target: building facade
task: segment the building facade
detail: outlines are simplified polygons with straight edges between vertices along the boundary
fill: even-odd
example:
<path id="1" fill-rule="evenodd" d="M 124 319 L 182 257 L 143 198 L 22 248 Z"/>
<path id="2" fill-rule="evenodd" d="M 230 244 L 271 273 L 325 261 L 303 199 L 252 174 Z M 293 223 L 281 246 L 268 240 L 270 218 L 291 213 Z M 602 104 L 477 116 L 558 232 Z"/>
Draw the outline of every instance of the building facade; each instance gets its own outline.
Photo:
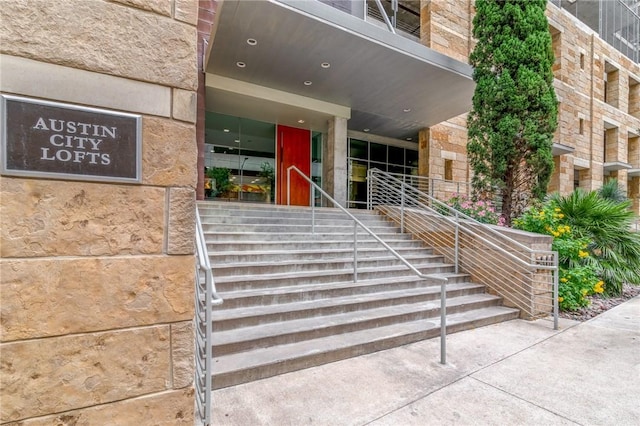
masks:
<path id="1" fill-rule="evenodd" d="M 5 119 L 10 102 L 28 102 L 61 114 L 68 108 L 90 114 L 137 117 L 137 176 L 131 182 L 95 175 L 4 169 L 1 176 L 0 235 L 0 423 L 45 424 L 192 424 L 194 420 L 193 357 L 194 218 L 196 200 L 215 196 L 227 199 L 286 204 L 328 203 L 311 195 L 303 181 L 287 180 L 287 168 L 295 165 L 341 204 L 361 208 L 366 200 L 366 171 L 370 168 L 468 183 L 470 175 L 466 154 L 466 117 L 474 87 L 467 59 L 472 49 L 473 0 L 400 1 L 396 10 L 385 0 L 381 11 L 375 1 L 92 0 L 83 2 L 11 0 L 0 9 L 0 89 Z M 640 213 L 640 77 L 637 26 L 603 25 L 613 36 L 588 26 L 590 13 L 572 7 L 600 2 L 550 2 L 547 11 L 556 54 L 556 87 L 560 104 L 560 124 L 555 138 L 556 170 L 549 189 L 567 193 L 575 188 L 596 189 L 609 178 L 617 178 Z M 92 156 L 75 152 L 90 149 L 76 138 L 78 120 L 60 136 L 51 135 L 41 149 L 59 148 L 55 162 Z M 23 131 L 2 123 L 3 147 Z M 218 178 L 207 195 L 207 178 L 225 169 L 230 182 Z M 61 118 L 41 116 L 26 125 L 27 129 L 45 130 L 38 118 L 52 119 L 56 128 Z M 76 140 L 75 148 L 60 146 L 60 137 Z M 288 200 L 287 184 L 299 198 Z M 598 11 L 599 24 L 608 12 Z M 17 145 L 34 142 L 25 136 Z"/>

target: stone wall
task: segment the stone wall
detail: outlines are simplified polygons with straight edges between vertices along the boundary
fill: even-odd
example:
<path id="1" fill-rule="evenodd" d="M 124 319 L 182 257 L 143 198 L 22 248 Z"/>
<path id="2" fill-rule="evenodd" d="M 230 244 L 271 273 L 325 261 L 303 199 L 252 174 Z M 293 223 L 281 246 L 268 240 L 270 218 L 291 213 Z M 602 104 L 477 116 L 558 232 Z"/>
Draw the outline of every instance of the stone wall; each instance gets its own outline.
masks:
<path id="1" fill-rule="evenodd" d="M 640 167 L 629 153 L 631 140 L 640 133 L 640 105 L 637 101 L 640 96 L 640 67 L 603 41 L 589 28 L 563 10 L 549 3 L 547 12 L 556 60 L 554 65 L 555 87 L 559 102 L 559 125 L 554 137 L 554 142 L 573 148 L 573 152 L 555 157 L 556 168 L 548 190 L 567 194 L 574 190 L 574 177 L 577 172 L 579 187 L 588 190 L 598 189 L 608 178 L 617 178 L 623 190 L 627 190 L 634 203 L 637 214 L 640 195 L 626 170 L 604 170 L 605 162 L 617 161 L 630 164 L 633 170 Z M 465 62 L 474 46 L 472 36 L 473 2 L 469 0 L 421 0 L 421 40 L 426 46 Z M 444 160 L 453 160 L 453 180 L 469 181 L 471 175 L 466 158 L 466 116 L 461 116 L 424 130 L 421 134 L 420 151 L 420 173 L 435 178 L 445 178 Z M 605 146 L 605 129 L 614 134 Z M 607 81 L 605 102 L 605 77 Z M 609 153 L 605 161 L 605 150 Z"/>
<path id="2" fill-rule="evenodd" d="M 198 4 L 196 0 L 98 0 L 74 1 L 14 0 L 3 3 L 0 12 L 0 89 L 3 93 L 142 115 L 142 182 L 138 184 L 84 182 L 50 178 L 0 177 L 1 198 L 0 209 L 0 353 L 0 421 L 26 425 L 55 424 L 193 424 L 193 350 L 194 214 L 197 154 L 196 137 L 197 42 L 196 31 Z"/>

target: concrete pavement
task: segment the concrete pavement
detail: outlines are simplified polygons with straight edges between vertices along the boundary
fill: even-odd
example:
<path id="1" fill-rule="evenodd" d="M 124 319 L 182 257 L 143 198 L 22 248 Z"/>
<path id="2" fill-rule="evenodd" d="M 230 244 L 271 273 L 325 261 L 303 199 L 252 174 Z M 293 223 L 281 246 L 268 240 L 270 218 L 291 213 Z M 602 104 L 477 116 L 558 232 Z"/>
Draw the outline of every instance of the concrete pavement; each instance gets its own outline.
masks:
<path id="1" fill-rule="evenodd" d="M 533 321 L 516 320 L 453 334 L 447 337 L 448 365 L 439 364 L 439 338 L 215 391 L 214 396 L 214 425 L 448 425 L 640 425 L 640 296 L 583 323 L 560 319 L 560 330 L 554 331 L 549 319 Z"/>

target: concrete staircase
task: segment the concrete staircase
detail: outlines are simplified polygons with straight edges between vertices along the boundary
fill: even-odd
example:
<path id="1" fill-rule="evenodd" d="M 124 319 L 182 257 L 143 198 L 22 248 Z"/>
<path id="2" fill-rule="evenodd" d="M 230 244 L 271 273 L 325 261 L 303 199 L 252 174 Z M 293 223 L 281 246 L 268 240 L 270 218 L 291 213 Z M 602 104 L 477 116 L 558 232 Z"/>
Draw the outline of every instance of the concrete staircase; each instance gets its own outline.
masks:
<path id="1" fill-rule="evenodd" d="M 409 343 L 439 335 L 440 283 L 421 280 L 361 229 L 358 235 L 358 282 L 353 281 L 353 222 L 337 209 L 316 209 L 315 235 L 311 233 L 311 208 L 247 204 L 202 202 L 199 208 L 217 289 L 225 304 L 214 308 L 213 317 L 214 388 L 221 388 Z M 357 217 L 423 273 L 447 276 L 447 329 L 449 333 L 515 318 L 519 311 L 501 306 L 501 298 L 486 293 L 483 285 L 472 283 L 466 274 L 456 274 L 452 265 L 444 263 L 443 259 L 380 216 L 367 211 L 353 211 Z"/>

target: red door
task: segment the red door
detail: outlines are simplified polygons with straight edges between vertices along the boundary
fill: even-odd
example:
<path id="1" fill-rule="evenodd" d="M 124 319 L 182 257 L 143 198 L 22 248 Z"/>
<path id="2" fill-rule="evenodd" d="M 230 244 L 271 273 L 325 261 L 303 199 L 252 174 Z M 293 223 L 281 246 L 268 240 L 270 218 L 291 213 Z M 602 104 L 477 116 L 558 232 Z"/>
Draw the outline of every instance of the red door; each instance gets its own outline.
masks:
<path id="1" fill-rule="evenodd" d="M 286 126 L 278 125 L 277 128 L 278 166 L 277 175 L 277 184 L 278 190 L 276 203 L 287 205 L 287 168 L 294 165 L 308 177 L 310 176 L 310 141 L 311 135 L 309 130 L 295 128 Z M 290 204 L 294 205 L 309 206 L 310 190 L 310 184 L 305 180 L 296 172 L 291 170 Z"/>

